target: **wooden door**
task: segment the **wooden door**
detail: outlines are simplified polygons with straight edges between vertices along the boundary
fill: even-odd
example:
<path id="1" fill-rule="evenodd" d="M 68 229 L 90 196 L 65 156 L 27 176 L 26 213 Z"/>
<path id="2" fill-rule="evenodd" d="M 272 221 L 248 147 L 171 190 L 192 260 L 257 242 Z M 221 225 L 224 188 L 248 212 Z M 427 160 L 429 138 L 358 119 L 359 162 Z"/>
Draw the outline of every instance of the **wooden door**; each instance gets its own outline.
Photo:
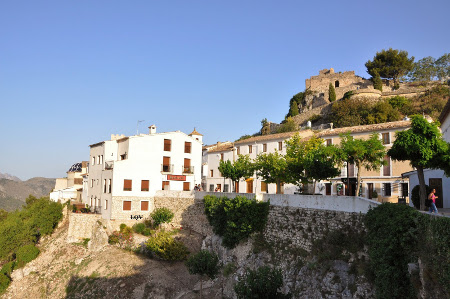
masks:
<path id="1" fill-rule="evenodd" d="M 373 183 L 367 183 L 368 191 L 368 198 L 371 199 L 372 199 L 373 193 Z"/>
<path id="2" fill-rule="evenodd" d="M 436 200 L 436 207 L 439 208 L 443 208 L 443 201 L 442 182 L 442 178 L 430 178 L 429 181 L 429 187 L 432 189 L 436 189 L 436 193 L 434 194 L 438 197 Z"/>
<path id="3" fill-rule="evenodd" d="M 248 180 L 247 183 L 247 193 L 253 193 L 253 180 Z"/>

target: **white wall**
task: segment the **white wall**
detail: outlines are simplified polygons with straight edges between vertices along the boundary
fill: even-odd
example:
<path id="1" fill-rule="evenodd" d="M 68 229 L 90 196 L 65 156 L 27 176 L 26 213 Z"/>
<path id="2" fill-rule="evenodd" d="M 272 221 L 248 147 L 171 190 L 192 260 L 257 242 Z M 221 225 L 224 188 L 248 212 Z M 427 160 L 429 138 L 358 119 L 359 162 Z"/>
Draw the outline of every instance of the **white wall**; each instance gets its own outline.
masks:
<path id="1" fill-rule="evenodd" d="M 443 204 L 443 208 L 450 208 L 450 178 L 446 177 L 443 170 L 435 170 L 425 169 L 424 172 L 424 176 L 426 185 L 429 185 L 429 179 L 432 178 L 442 178 L 442 184 Z M 419 181 L 418 179 L 417 172 L 414 172 L 413 174 L 409 176 L 409 183 L 410 195 L 411 193 L 413 188 L 417 185 L 419 185 Z M 413 204 L 411 200 L 409 205 L 413 206 Z"/>

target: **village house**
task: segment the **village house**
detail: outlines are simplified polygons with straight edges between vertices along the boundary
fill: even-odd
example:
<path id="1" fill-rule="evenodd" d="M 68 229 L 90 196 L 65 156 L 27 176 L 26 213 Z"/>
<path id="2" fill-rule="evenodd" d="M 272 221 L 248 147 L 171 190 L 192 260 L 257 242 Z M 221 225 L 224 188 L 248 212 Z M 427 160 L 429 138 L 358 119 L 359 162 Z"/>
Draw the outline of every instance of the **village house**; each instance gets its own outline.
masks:
<path id="1" fill-rule="evenodd" d="M 179 131 L 160 133 L 156 133 L 156 126 L 152 125 L 149 129 L 149 134 L 142 134 L 126 137 L 122 135 L 112 135 L 110 140 L 90 145 L 90 161 L 88 177 L 88 196 L 85 201 L 91 208 L 101 214 L 103 219 L 129 219 L 133 216 L 139 216 L 146 217 L 153 210 L 153 198 L 157 190 L 192 191 L 195 185 L 201 183 L 202 135 L 195 130 L 189 135 Z"/>
<path id="2" fill-rule="evenodd" d="M 286 153 L 285 141 L 295 134 L 299 133 L 301 137 L 306 138 L 314 134 L 312 130 L 308 129 L 297 132 L 291 132 L 258 136 L 253 137 L 232 143 L 226 143 L 211 147 L 204 152 L 208 166 L 207 171 L 204 175 L 204 183 L 207 188 L 206 191 L 213 191 L 217 188 L 224 192 L 234 191 L 244 193 L 276 193 L 276 184 L 267 184 L 255 175 L 251 178 L 237 183 L 234 190 L 229 189 L 232 183 L 230 179 L 223 178 L 218 169 L 220 160 L 228 160 L 235 161 L 240 154 L 250 155 L 253 160 L 259 153 L 268 153 L 277 151 L 282 154 Z M 408 199 L 408 180 L 403 178 L 401 174 L 412 169 L 408 162 L 392 161 L 387 155 L 385 159 L 387 164 L 378 170 L 373 171 L 361 170 L 362 187 L 360 193 L 362 197 L 372 198 L 376 190 L 377 200 L 384 202 L 396 202 L 400 199 Z M 395 139 L 395 132 L 410 128 L 410 120 L 385 123 L 323 130 L 315 134 L 327 144 L 339 145 L 340 141 L 340 134 L 347 133 L 356 138 L 369 138 L 372 133 L 377 133 L 387 149 L 391 147 Z M 353 165 L 349 165 L 350 184 L 347 189 L 347 164 L 341 169 L 341 176 L 317 183 L 315 193 L 326 195 L 354 195 L 356 188 L 356 182 L 357 170 Z M 282 187 L 282 194 L 293 194 L 299 192 L 298 186 L 285 183 Z"/>
<path id="3" fill-rule="evenodd" d="M 67 172 L 67 177 L 63 178 L 57 178 L 55 183 L 55 187 L 50 194 L 50 200 L 64 202 L 68 200 L 76 201 L 81 202 L 83 194 L 83 173 L 87 173 L 88 161 L 81 161 L 83 162 L 73 164 Z"/>

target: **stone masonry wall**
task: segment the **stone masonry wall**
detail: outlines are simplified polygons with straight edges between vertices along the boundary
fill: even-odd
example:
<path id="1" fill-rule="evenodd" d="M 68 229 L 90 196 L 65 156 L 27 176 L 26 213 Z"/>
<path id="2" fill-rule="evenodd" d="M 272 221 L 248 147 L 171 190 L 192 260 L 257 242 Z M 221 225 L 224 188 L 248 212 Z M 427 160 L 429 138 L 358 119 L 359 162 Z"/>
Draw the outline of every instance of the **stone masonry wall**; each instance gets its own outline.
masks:
<path id="1" fill-rule="evenodd" d="M 322 238 L 326 231 L 340 230 L 344 229 L 349 225 L 363 230 L 362 218 L 362 214 L 323 210 L 273 206 L 271 205 L 267 224 L 263 234 L 267 242 L 279 245 L 283 245 L 287 247 L 300 247 L 310 252 L 313 241 Z"/>
<path id="2" fill-rule="evenodd" d="M 69 226 L 68 231 L 67 242 L 78 242 L 83 239 L 86 238 L 92 239 L 92 234 L 93 228 L 97 221 L 101 221 L 101 215 L 95 214 L 73 213 L 69 212 Z"/>

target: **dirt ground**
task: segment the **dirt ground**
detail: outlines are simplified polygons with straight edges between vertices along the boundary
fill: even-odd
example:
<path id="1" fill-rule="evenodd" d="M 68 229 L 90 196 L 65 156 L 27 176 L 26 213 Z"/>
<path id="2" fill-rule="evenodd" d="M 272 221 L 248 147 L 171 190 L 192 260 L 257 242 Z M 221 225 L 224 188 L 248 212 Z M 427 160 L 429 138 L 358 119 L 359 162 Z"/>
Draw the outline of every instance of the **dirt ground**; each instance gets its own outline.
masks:
<path id="1" fill-rule="evenodd" d="M 107 245 L 97 252 L 90 251 L 82 244 L 66 243 L 68 224 L 66 220 L 55 232 L 52 236 L 41 241 L 40 248 L 41 252 L 38 258 L 28 264 L 22 269 L 15 270 L 12 275 L 13 281 L 2 298 L 140 298 L 175 298 L 186 299 L 199 297 L 198 291 L 194 291 L 200 280 L 199 276 L 189 274 L 183 262 L 175 262 L 171 263 L 152 259 L 123 250 L 111 245 Z M 202 239 L 200 235 L 187 231 L 181 231 L 178 236 L 192 253 L 200 250 Z M 217 290 L 210 289 L 203 293 L 203 298 L 216 298 Z"/>

